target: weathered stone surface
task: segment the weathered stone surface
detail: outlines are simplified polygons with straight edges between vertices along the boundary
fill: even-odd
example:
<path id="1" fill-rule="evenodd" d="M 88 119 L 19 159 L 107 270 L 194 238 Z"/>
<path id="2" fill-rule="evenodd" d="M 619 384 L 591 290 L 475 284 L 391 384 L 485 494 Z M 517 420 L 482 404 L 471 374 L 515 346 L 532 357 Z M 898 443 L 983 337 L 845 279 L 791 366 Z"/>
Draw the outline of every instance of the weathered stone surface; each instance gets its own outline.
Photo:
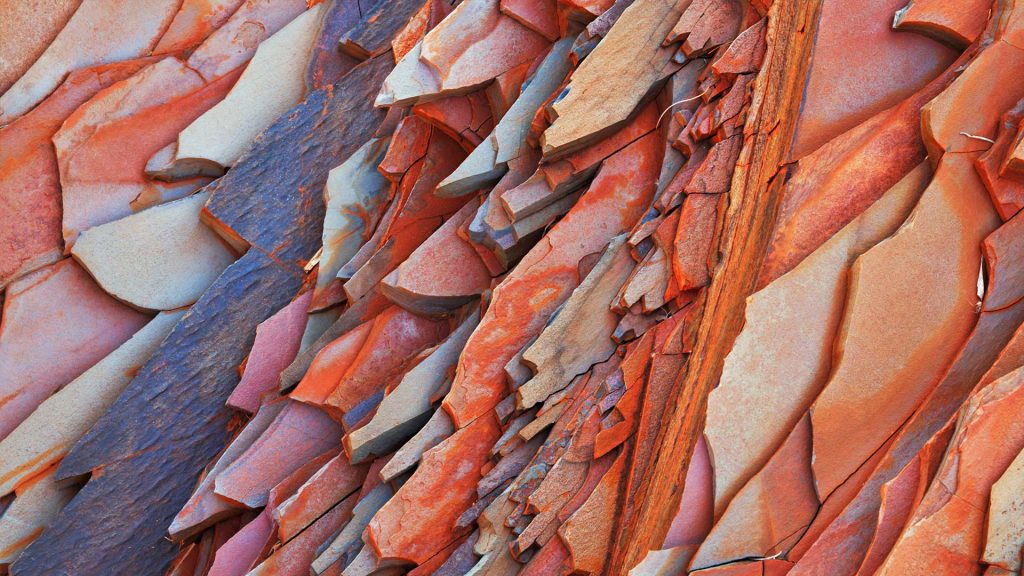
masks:
<path id="1" fill-rule="evenodd" d="M 913 0 L 897 11 L 893 23 L 893 29 L 916 32 L 936 39 L 957 48 L 965 47 L 977 39 L 985 28 L 990 14 L 991 0 L 970 0 L 962 2 L 950 3 L 939 0 Z"/>
<path id="2" fill-rule="evenodd" d="M 470 339 L 460 361 L 457 376 L 443 404 L 458 429 L 493 408 L 507 391 L 503 366 L 531 339 L 539 333 L 550 316 L 580 282 L 578 265 L 585 256 L 602 251 L 612 238 L 633 226 L 647 208 L 656 184 L 658 165 L 657 142 L 655 138 L 641 138 L 605 161 L 589 189 L 569 212 L 527 255 L 494 292 L 492 302 L 481 322 L 481 326 Z M 540 289 L 547 297 L 539 301 L 531 296 Z M 516 323 L 504 322 L 505 317 L 516 317 Z"/>
<path id="3" fill-rule="evenodd" d="M 44 401 L 12 432 L 0 442 L 0 495 L 7 495 L 21 482 L 62 458 L 114 402 L 124 388 L 182 316 L 184 311 L 160 314 L 105 357 Z"/>
<path id="4" fill-rule="evenodd" d="M 618 318 L 608 307 L 635 265 L 627 248 L 625 234 L 613 239 L 596 264 L 561 307 L 554 318 L 538 337 L 522 354 L 522 361 L 534 371 L 534 376 L 516 390 L 517 408 L 528 409 L 565 388 L 576 375 L 588 372 L 593 365 L 607 360 L 617 347 L 611 337 Z"/>
<path id="5" fill-rule="evenodd" d="M 423 360 L 403 375 L 401 381 L 385 395 L 377 411 L 369 422 L 348 434 L 344 440 L 345 450 L 353 462 L 361 462 L 372 456 L 382 456 L 392 451 L 422 427 L 433 412 L 431 401 L 449 379 L 468 338 L 479 323 L 479 312 L 474 312 Z"/>
<path id="6" fill-rule="evenodd" d="M 139 213 L 83 231 L 72 250 L 72 254 L 97 281 L 105 291 L 121 301 L 143 310 L 170 310 L 193 304 L 234 259 L 234 255 L 213 231 L 200 222 L 200 211 L 209 195 L 204 191 L 192 196 L 151 208 Z"/>
<path id="7" fill-rule="evenodd" d="M 726 359 L 719 385 L 709 394 L 705 435 L 715 459 L 715 510 L 720 514 L 736 492 L 767 460 L 817 396 L 828 377 L 832 362 L 832 346 L 838 332 L 847 296 L 847 275 L 855 259 L 896 230 L 911 212 L 932 173 L 923 163 L 868 209 L 793 270 L 751 296 L 747 302 L 744 328 Z"/>
<path id="8" fill-rule="evenodd" d="M 641 103 L 659 88 L 661 82 L 680 67 L 671 60 L 675 49 L 663 47 L 662 42 L 681 14 L 680 3 L 670 0 L 637 0 L 626 9 L 606 37 L 573 73 L 566 95 L 552 105 L 557 120 L 542 134 L 541 141 L 545 158 L 560 156 L 595 142 L 623 125 L 639 108 Z"/>
<path id="9" fill-rule="evenodd" d="M 341 51 L 358 60 L 362 60 L 378 56 L 392 49 L 392 41 L 415 15 L 424 9 L 428 9 L 433 0 L 402 0 L 387 2 L 377 2 L 375 6 L 369 9 L 364 8 L 365 12 L 360 21 L 338 39 L 339 47 Z M 401 57 L 396 57 L 396 63 Z"/>
<path id="10" fill-rule="evenodd" d="M 229 415 L 222 405 L 238 381 L 237 368 L 251 344 L 257 324 L 280 308 L 297 292 L 301 279 L 291 271 L 283 268 L 255 249 L 230 266 L 176 326 L 107 413 L 65 458 L 57 475 L 61 478 L 80 476 L 102 466 L 103 473 L 92 478 L 53 526 L 21 556 L 19 575 L 89 572 L 143 572 L 165 567 L 173 557 L 174 545 L 165 539 L 166 527 L 187 499 L 201 470 L 226 442 Z M 96 540 L 97 533 L 108 534 L 108 538 Z"/>
<path id="11" fill-rule="evenodd" d="M 6 290 L 0 336 L 0 439 L 5 438 L 51 394 L 80 375 L 127 340 L 148 321 L 148 317 L 118 302 L 103 292 L 80 266 L 72 260 L 66 259 L 21 278 L 10 285 Z"/>
<path id="12" fill-rule="evenodd" d="M 555 43 L 526 84 L 523 91 L 495 126 L 492 132 L 457 169 L 445 178 L 438 187 L 438 195 L 465 195 L 496 181 L 507 171 L 509 162 L 521 156 L 527 143 L 527 137 L 532 120 L 538 109 L 562 83 L 570 68 L 568 58 L 571 42 L 568 38 Z"/>
<path id="13" fill-rule="evenodd" d="M 984 521 L 991 488 L 1024 446 L 1024 427 L 1018 417 L 1024 395 L 1021 381 L 1022 371 L 1017 370 L 979 391 L 968 400 L 958 420 L 953 439 L 936 477 L 903 534 L 878 572 L 882 576 L 913 573 L 927 573 L 941 575 L 980 574 L 979 560 L 984 546 Z"/>
<path id="14" fill-rule="evenodd" d="M 78 8 L 82 0 L 47 0 L 33 3 L 12 2 L 0 7 L 0 36 L 6 40 L 0 50 L 0 94 L 6 92 L 17 79 L 22 76 L 53 40 Z"/>
<path id="15" fill-rule="evenodd" d="M 174 57 L 167 57 L 144 68 L 131 77 L 102 91 L 77 110 L 53 137 L 59 165 L 63 205 L 63 230 L 66 252 L 70 249 L 78 234 L 88 228 L 115 220 L 133 213 L 132 203 L 135 199 L 169 195 L 181 197 L 205 184 L 207 180 L 193 179 L 171 184 L 151 181 L 144 174 L 146 163 L 152 155 L 172 141 L 180 130 L 222 98 L 237 77 L 239 70 L 225 71 L 224 75 L 209 82 L 192 66 Z M 182 189 L 183 192 L 167 193 L 167 189 Z M 109 158 L 118 158 L 119 162 L 111 162 Z"/>
<path id="16" fill-rule="evenodd" d="M 309 566 L 315 558 L 317 547 L 322 544 L 335 532 L 343 527 L 349 516 L 354 499 L 349 498 L 333 507 L 295 538 L 273 552 L 270 557 L 248 573 L 254 576 L 306 576 L 309 572 Z"/>
<path id="17" fill-rule="evenodd" d="M 170 54 L 189 49 L 199 44 L 220 27 L 239 9 L 244 0 L 184 0 L 180 5 L 178 11 L 155 47 L 152 52 L 157 55 Z"/>
<path id="18" fill-rule="evenodd" d="M 843 329 L 837 348 L 841 351 L 826 387 L 811 409 L 814 434 L 814 471 L 819 494 L 827 495 L 891 435 L 924 397 L 967 336 L 975 320 L 977 300 L 977 277 L 980 264 L 979 243 L 999 222 L 967 156 L 950 154 L 944 156 L 933 180 L 905 225 L 888 241 L 865 253 L 854 265 Z M 880 325 L 889 326 L 882 334 L 877 330 Z"/>
<path id="19" fill-rule="evenodd" d="M 104 0 L 83 0 L 78 8 L 46 49 L 25 73 L 0 98 L 0 125 L 7 124 L 27 112 L 49 95 L 69 72 L 78 69 L 125 60 L 147 55 L 175 14 L 180 3 L 176 0 L 141 0 L 137 2 L 108 2 Z"/>
<path id="20" fill-rule="evenodd" d="M 915 34 L 908 34 L 892 30 L 893 14 L 905 4 L 905 0 L 857 0 L 853 2 L 826 0 L 823 4 L 808 81 L 791 156 L 798 159 L 820 147 L 831 139 L 904 100 L 926 84 L 952 63 L 956 56 L 955 52 L 937 41 Z M 851 50 L 850 46 L 859 46 L 859 50 Z"/>
<path id="21" fill-rule="evenodd" d="M 389 148 L 387 139 L 370 139 L 344 163 L 330 171 L 324 191 L 326 210 L 323 236 L 313 308 L 321 308 L 343 301 L 342 281 L 337 276 L 342 267 L 354 257 L 359 248 L 369 241 L 394 195 L 388 181 L 377 169 Z"/>
<path id="22" fill-rule="evenodd" d="M 222 169 L 232 166 L 249 146 L 255 137 L 274 122 L 280 115 L 300 102 L 305 92 L 305 73 L 322 15 L 322 4 L 300 14 L 278 31 L 260 43 L 245 70 L 225 98 L 187 126 L 178 136 L 175 161 L 185 163 L 202 161 L 212 163 Z"/>
<path id="23" fill-rule="evenodd" d="M 270 426 L 287 404 L 282 401 L 264 405 L 224 450 L 213 465 L 206 473 L 187 502 L 177 514 L 167 529 L 170 537 L 180 541 L 192 537 L 223 518 L 240 513 L 244 509 L 241 505 L 218 496 L 214 491 L 216 481 L 219 475 L 240 458 L 260 437 Z"/>
<path id="24" fill-rule="evenodd" d="M 815 493 L 811 467 L 811 441 L 810 418 L 804 417 L 797 423 L 792 432 L 765 465 L 736 495 L 699 548 L 691 564 L 692 568 L 703 568 L 751 557 L 767 557 L 786 552 L 796 541 L 817 512 L 819 502 Z"/>
<path id="25" fill-rule="evenodd" d="M 384 106 L 404 105 L 437 98 L 443 95 L 461 94 L 479 87 L 503 73 L 539 55 L 549 45 L 545 38 L 499 11 L 500 0 L 469 0 L 460 4 L 439 24 L 425 35 L 418 48 L 414 48 L 405 55 L 385 82 L 376 100 L 377 105 Z"/>
<path id="26" fill-rule="evenodd" d="M 7 565 L 16 560 L 24 549 L 54 520 L 61 510 L 74 495 L 74 489 L 59 486 L 54 479 L 55 467 L 41 471 L 27 479 L 17 488 L 15 502 L 5 510 L 0 520 L 0 566 Z"/>
<path id="27" fill-rule="evenodd" d="M 443 314 L 451 312 L 474 299 L 491 286 L 491 275 L 473 247 L 459 236 L 458 231 L 476 212 L 478 205 L 473 199 L 464 206 L 435 231 L 403 262 L 393 271 L 382 279 L 379 285 L 381 293 L 397 304 L 413 312 L 421 314 Z"/>
<path id="28" fill-rule="evenodd" d="M 322 411 L 315 407 L 290 400 L 284 400 L 287 404 L 263 433 L 230 465 L 216 476 L 214 490 L 215 494 L 251 509 L 266 505 L 271 489 L 308 461 L 332 449 L 340 443 L 342 429 Z"/>
<path id="29" fill-rule="evenodd" d="M 370 468 L 368 464 L 351 465 L 346 454 L 340 453 L 326 463 L 289 497 L 274 508 L 272 514 L 278 527 L 278 537 L 283 542 L 288 542 L 301 533 L 321 516 L 329 511 L 341 502 L 353 496 L 357 496 Z M 356 506 L 356 498 L 351 498 L 350 508 Z"/>
<path id="30" fill-rule="evenodd" d="M 336 85 L 310 93 L 302 104 L 288 112 L 261 134 L 229 173 L 208 187 L 211 196 L 202 215 L 229 242 L 250 244 L 284 262 L 303 263 L 312 256 L 320 243 L 325 210 L 322 192 L 329 170 L 343 162 L 373 135 L 384 115 L 372 108 L 372 95 L 393 64 L 383 55 L 364 63 L 347 75 Z"/>
<path id="31" fill-rule="evenodd" d="M 76 108 L 102 89 L 131 75 L 149 62 L 140 59 L 73 72 L 51 95 L 23 117 L 0 129 L 0 166 L 4 166 L 4 176 L 0 181 L 0 288 L 20 276 L 58 260 L 64 251 L 61 230 L 61 196 L 57 159 L 50 139 Z"/>
<path id="32" fill-rule="evenodd" d="M 395 495 L 371 520 L 368 527 L 368 542 L 377 557 L 387 561 L 403 564 L 421 564 L 460 536 L 454 527 L 455 520 L 476 498 L 476 485 L 489 448 L 501 433 L 498 424 L 492 416 L 486 415 L 477 419 L 423 455 L 419 470 L 431 473 L 415 473 Z"/>
<path id="33" fill-rule="evenodd" d="M 228 406 L 254 414 L 259 409 L 262 395 L 271 390 L 276 390 L 281 372 L 292 362 L 298 352 L 304 326 L 306 322 L 306 310 L 313 293 L 308 290 L 269 318 L 257 326 L 254 343 L 245 364 L 241 379 L 226 402 Z"/>

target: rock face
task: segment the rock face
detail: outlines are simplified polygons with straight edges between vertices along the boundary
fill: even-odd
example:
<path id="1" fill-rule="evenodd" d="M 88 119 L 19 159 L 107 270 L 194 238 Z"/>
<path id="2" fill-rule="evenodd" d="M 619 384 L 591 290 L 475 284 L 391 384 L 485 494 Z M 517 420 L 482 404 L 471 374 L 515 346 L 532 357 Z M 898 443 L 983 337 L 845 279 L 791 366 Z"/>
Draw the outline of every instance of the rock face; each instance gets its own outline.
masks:
<path id="1" fill-rule="evenodd" d="M 1024 239 L 1024 57 L 1024 5 L 990 0 L 322 0 L 43 0 L 0 5 L 0 575 L 119 574 L 186 576 L 613 576 L 1011 576 L 1022 571 L 1024 467 Z"/>

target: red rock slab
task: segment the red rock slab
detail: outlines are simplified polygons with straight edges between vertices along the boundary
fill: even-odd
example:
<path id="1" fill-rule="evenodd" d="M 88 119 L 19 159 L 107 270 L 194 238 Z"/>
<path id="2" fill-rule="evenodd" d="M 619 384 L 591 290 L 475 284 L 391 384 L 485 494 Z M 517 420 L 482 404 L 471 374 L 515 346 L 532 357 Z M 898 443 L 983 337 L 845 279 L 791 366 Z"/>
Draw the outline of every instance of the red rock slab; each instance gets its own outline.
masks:
<path id="1" fill-rule="evenodd" d="M 378 165 L 378 169 L 388 180 L 397 185 L 402 181 L 404 175 L 415 163 L 426 155 L 430 141 L 432 130 L 432 123 L 415 115 L 411 115 L 402 119 L 396 128 L 383 158 Z"/>
<path id="2" fill-rule="evenodd" d="M 415 49 L 407 54 L 384 83 L 377 101 L 378 105 L 400 105 L 421 99 L 425 101 L 444 95 L 463 93 L 481 86 L 503 73 L 525 62 L 531 61 L 549 46 L 549 42 L 542 36 L 499 11 L 500 0 L 468 0 L 459 5 L 432 30 L 423 37 L 418 54 Z M 424 82 L 410 82 L 409 72 L 422 69 Z M 417 66 L 408 66 L 405 61 L 414 59 Z"/>
<path id="3" fill-rule="evenodd" d="M 889 449 L 893 442 L 889 440 L 824 500 L 813 520 L 787 554 L 788 559 L 795 561 L 801 559 L 809 546 L 816 542 L 829 525 L 861 491 Z"/>
<path id="4" fill-rule="evenodd" d="M 942 0 L 913 0 L 896 12 L 893 24 L 895 30 L 915 32 L 928 36 L 956 48 L 961 49 L 975 41 L 984 30 L 989 19 L 992 0 L 969 0 L 957 2 L 946 2 Z"/>
<path id="5" fill-rule="evenodd" d="M 660 166 L 659 141 L 655 138 L 641 138 L 606 160 L 589 188 L 565 217 L 550 230 L 494 291 L 491 304 L 463 352 L 455 380 L 443 404 L 458 429 L 493 408 L 506 393 L 504 365 L 543 329 L 551 315 L 568 297 L 580 281 L 578 263 L 588 255 L 600 252 L 613 237 L 630 229 L 646 210 L 652 198 Z"/>
<path id="6" fill-rule="evenodd" d="M 366 478 L 369 464 L 352 465 L 348 461 L 347 455 L 342 453 L 330 460 L 291 496 L 274 509 L 273 517 L 278 527 L 278 538 L 283 542 L 288 542 L 343 500 L 357 491 Z M 355 507 L 355 498 L 350 504 Z"/>
<path id="7" fill-rule="evenodd" d="M 823 3 L 814 46 L 814 52 L 791 156 L 798 159 L 820 147 L 830 140 L 909 97 L 923 87 L 954 61 L 957 53 L 949 47 L 927 37 L 893 31 L 891 27 L 894 13 L 905 4 L 905 0 L 858 0 L 854 1 L 828 0 Z M 859 46 L 858 50 L 850 50 L 850 46 Z"/>
<path id="8" fill-rule="evenodd" d="M 615 522 L 615 516 L 621 492 L 620 487 L 626 461 L 625 454 L 620 454 L 582 506 L 571 516 L 564 521 L 558 531 L 558 536 L 566 546 L 570 554 L 570 565 L 575 573 L 595 575 L 601 574 L 608 557 L 607 553 L 611 545 Z"/>
<path id="9" fill-rule="evenodd" d="M 708 53 L 733 40 L 739 32 L 744 14 L 742 3 L 735 0 L 694 0 L 689 4 L 665 39 L 666 45 L 682 41 L 681 51 L 688 58 L 694 58 Z"/>
<path id="10" fill-rule="evenodd" d="M 325 346 L 316 356 L 296 388 L 289 394 L 294 399 L 309 403 L 321 405 L 325 403 L 326 399 L 334 390 L 341 378 L 352 364 L 364 345 L 374 325 L 372 319 L 353 328 L 337 339 Z"/>
<path id="11" fill-rule="evenodd" d="M 166 31 L 162 35 L 159 42 L 152 51 L 155 55 L 170 54 L 193 48 L 209 36 L 234 14 L 244 0 L 184 0 L 178 10 Z"/>
<path id="12" fill-rule="evenodd" d="M 814 401 L 829 378 L 833 357 L 833 344 L 839 331 L 846 303 L 850 267 L 856 258 L 898 230 L 917 203 L 932 177 L 930 166 L 923 162 L 911 173 L 791 271 L 749 297 L 744 310 L 744 326 L 726 357 L 718 386 L 709 394 L 704 431 L 712 451 L 718 458 L 715 468 L 716 505 L 720 511 L 743 483 L 760 468 Z"/>
<path id="13" fill-rule="evenodd" d="M 376 555 L 384 561 L 421 565 L 460 536 L 454 529 L 455 520 L 476 500 L 476 486 L 481 476 L 481 467 L 486 460 L 488 451 L 502 432 L 496 420 L 489 414 L 475 420 L 423 455 L 420 466 L 412 476 L 370 521 L 367 531 L 367 541 Z"/>
<path id="14" fill-rule="evenodd" d="M 956 76 L 954 70 L 950 69 L 902 103 L 872 117 L 800 159 L 795 172 L 788 182 L 770 248 L 758 280 L 758 289 L 762 287 L 790 270 L 864 210 L 900 180 L 924 159 L 926 154 L 922 140 L 922 107 L 943 90 Z"/>
<path id="15" fill-rule="evenodd" d="M 324 404 L 345 414 L 354 409 L 361 402 L 383 390 L 388 381 L 406 370 L 420 352 L 440 342 L 450 331 L 449 321 L 445 319 L 431 319 L 413 314 L 399 307 L 392 307 L 375 318 L 362 346 L 345 371 L 340 374 L 336 385 L 324 400 Z"/>
<path id="16" fill-rule="evenodd" d="M 699 438 L 688 466 L 679 507 L 662 544 L 663 548 L 672 548 L 689 545 L 698 545 L 705 539 L 713 525 L 714 508 L 713 489 L 713 470 L 705 439 Z"/>
<path id="17" fill-rule="evenodd" d="M 60 259 L 63 249 L 61 230 L 61 205 L 58 166 L 51 139 L 64 121 L 80 105 L 102 89 L 131 75 L 147 64 L 147 60 L 133 60 L 74 72 L 45 100 L 23 117 L 0 130 L 0 171 L 5 175 L 0 181 L 0 289 L 21 275 Z"/>
<path id="18" fill-rule="evenodd" d="M 286 405 L 259 439 L 251 446 L 230 466 L 218 475 L 215 481 L 215 494 L 250 508 L 256 508 L 266 504 L 269 493 L 274 486 L 311 458 L 340 446 L 341 428 L 318 408 L 289 400 Z"/>
<path id="19" fill-rule="evenodd" d="M 217 496 L 214 492 L 216 478 L 248 450 L 268 428 L 286 405 L 285 400 L 265 405 L 230 443 L 219 456 L 216 461 L 202 479 L 191 497 L 171 523 L 167 531 L 173 539 L 180 541 L 188 539 L 220 520 L 239 512 L 240 506 Z"/>
<path id="20" fill-rule="evenodd" d="M 599 17 L 611 8 L 615 4 L 614 0 L 558 0 L 559 8 L 566 13 L 566 18 L 572 18 L 584 21 Z"/>
<path id="21" fill-rule="evenodd" d="M 246 362 L 241 380 L 227 400 L 227 406 L 254 414 L 259 408 L 262 395 L 268 391 L 277 389 L 280 374 L 294 359 L 298 351 L 306 321 L 306 309 L 312 297 L 312 291 L 307 291 L 299 296 L 285 307 L 257 326 L 255 340 Z"/>
<path id="22" fill-rule="evenodd" d="M 1024 178 L 1013 172 L 1005 161 L 1010 161 L 1014 153 L 1014 145 L 1020 146 L 1019 125 L 1024 116 L 1024 100 L 1005 113 L 1001 117 L 994 142 L 988 150 L 979 156 L 975 163 L 975 167 L 982 181 L 988 190 L 994 205 L 1001 218 L 1005 221 L 1013 217 L 1024 205 Z"/>
<path id="23" fill-rule="evenodd" d="M 175 139 L 179 131 L 225 96 L 238 75 L 238 70 L 209 84 L 194 70 L 178 59 L 169 57 L 146 67 L 130 78 L 103 90 L 73 113 L 53 138 L 60 170 L 63 199 L 63 232 L 67 251 L 82 230 L 132 214 L 130 202 L 140 196 L 160 196 L 156 189 L 186 186 L 197 189 L 204 180 L 171 184 L 152 181 L 145 176 L 144 169 L 149 157 Z"/>
<path id="24" fill-rule="evenodd" d="M 432 194 L 438 183 L 457 166 L 463 157 L 462 151 L 455 142 L 438 130 L 432 130 L 426 155 L 411 168 L 400 184 L 392 217 L 384 216 L 365 250 L 372 255 L 355 270 L 355 262 L 359 254 L 339 271 L 339 277 L 349 277 L 343 288 L 350 302 L 354 302 L 370 292 L 388 274 L 394 270 L 405 260 L 433 233 L 441 226 L 444 220 L 458 211 L 469 198 L 443 198 Z"/>
<path id="25" fill-rule="evenodd" d="M 394 386 L 389 385 L 378 408 L 368 422 L 346 435 L 343 441 L 346 452 L 354 463 L 394 451 L 423 428 L 433 413 L 437 395 L 445 393 L 459 357 L 467 339 L 479 322 L 479 310 L 474 310 L 444 342 L 421 353 L 422 360 L 402 375 Z M 373 462 L 383 469 L 384 464 L 379 458 Z"/>
<path id="26" fill-rule="evenodd" d="M 82 0 L 49 0 L 35 3 L 15 2 L 5 3 L 0 9 L 0 36 L 6 40 L 0 50 L 0 94 L 5 93 L 15 81 L 26 72 L 32 64 L 54 39 L 80 5 Z"/>
<path id="27" fill-rule="evenodd" d="M 418 104 L 412 108 L 413 114 L 425 120 L 455 140 L 467 151 L 471 150 L 481 143 L 494 127 L 494 122 L 485 91 L 479 90 L 466 95 L 458 95 Z"/>
<path id="28" fill-rule="evenodd" d="M 880 503 L 877 523 L 871 543 L 857 572 L 857 576 L 870 576 L 875 574 L 882 564 L 902 532 L 911 516 L 920 504 L 928 487 L 935 475 L 953 431 L 952 420 L 950 423 L 931 439 L 913 459 L 891 480 L 883 484 L 879 492 Z"/>
<path id="29" fill-rule="evenodd" d="M 425 3 L 413 17 L 409 19 L 403 29 L 396 34 L 391 43 L 391 48 L 396 64 L 416 45 L 420 42 L 425 34 L 442 20 L 451 10 L 451 6 L 446 2 L 439 0 L 432 0 Z"/>
<path id="30" fill-rule="evenodd" d="M 286 391 L 292 388 L 303 379 L 318 354 L 328 345 L 361 324 L 373 318 L 392 304 L 379 293 L 375 292 L 366 298 L 350 305 L 312 344 L 301 350 L 294 361 L 282 372 L 280 390 Z"/>
<path id="31" fill-rule="evenodd" d="M 989 235 L 982 244 L 988 270 L 987 283 L 983 310 L 995 310 L 1009 307 L 1024 297 L 1024 248 L 1024 217 L 1018 214 Z"/>
<path id="32" fill-rule="evenodd" d="M 541 164 L 533 175 L 524 182 L 502 193 L 500 198 L 507 217 L 514 221 L 522 220 L 572 193 L 595 172 L 604 160 L 653 131 L 657 124 L 658 111 L 655 105 L 651 104 L 644 107 L 635 118 L 620 129 L 598 143 L 566 156 L 560 160 Z M 661 150 L 656 154 L 660 163 Z"/>
<path id="33" fill-rule="evenodd" d="M 967 154 L 946 154 L 907 223 L 890 238 L 862 255 L 853 266 L 843 324 L 836 346 L 839 351 L 828 383 L 811 409 L 814 432 L 814 471 L 819 495 L 828 495 L 888 439 L 922 402 L 965 342 L 976 320 L 978 270 L 981 266 L 979 244 L 999 222 Z"/>
<path id="34" fill-rule="evenodd" d="M 1001 166 L 1001 174 L 1013 179 L 1019 180 L 1024 179 L 1024 131 L 1021 131 L 1019 125 L 1021 114 L 1020 109 L 1023 104 L 1019 103 L 1014 109 L 1004 115 L 1003 125 L 1000 126 L 1000 132 L 1013 130 L 1014 126 L 1009 126 L 1006 122 L 1006 117 L 1012 113 L 1017 123 L 1017 134 L 1013 141 L 1012 149 L 1004 151 L 1005 158 Z"/>
<path id="35" fill-rule="evenodd" d="M 952 441 L 936 477 L 903 534 L 878 572 L 879 576 L 891 576 L 907 574 L 962 575 L 981 574 L 979 562 L 984 544 L 985 518 L 991 488 L 1024 446 L 1024 422 L 1018 417 L 1024 406 L 1023 370 L 1016 370 L 973 395 L 962 409 Z"/>
<path id="36" fill-rule="evenodd" d="M 272 555 L 247 574 L 254 576 L 308 576 L 309 566 L 315 558 L 317 548 L 329 539 L 333 533 L 342 528 L 350 516 L 352 507 L 355 503 L 355 498 L 350 497 L 334 506 L 293 539 L 274 551 Z"/>
<path id="37" fill-rule="evenodd" d="M 4 438 L 52 393 L 78 376 L 127 340 L 148 321 L 149 317 L 118 302 L 103 292 L 80 266 L 71 259 L 65 259 L 23 277 L 8 286 L 3 304 L 3 316 L 0 325 L 0 439 Z"/>
<path id="38" fill-rule="evenodd" d="M 442 314 L 453 310 L 473 299 L 490 287 L 491 276 L 483 262 L 472 247 L 457 234 L 459 227 L 466 223 L 475 213 L 480 203 L 474 199 L 469 202 L 443 224 L 398 267 L 381 281 L 380 291 L 394 302 L 411 311 L 422 314 Z"/>
<path id="39" fill-rule="evenodd" d="M 557 5 L 556 0 L 542 0 L 538 1 L 524 0 L 500 0 L 500 11 L 523 25 L 540 34 L 550 41 L 556 41 L 559 37 L 559 29 L 556 11 Z"/>
<path id="40" fill-rule="evenodd" d="M 49 95 L 61 82 L 67 74 L 75 70 L 139 57 L 147 55 L 173 17 L 180 4 L 179 0 L 149 0 L 108 2 L 104 0 L 84 0 L 57 35 L 33 64 L 0 98 L 0 125 L 9 123 L 27 112 Z"/>
<path id="41" fill-rule="evenodd" d="M 718 207 L 722 202 L 722 197 L 717 195 L 691 194 L 686 197 L 682 206 L 672 254 L 672 272 L 680 290 L 689 290 L 707 285 L 710 281 L 710 252 L 717 222 Z"/>
<path id="42" fill-rule="evenodd" d="M 722 76 L 729 75 L 748 74 L 759 70 L 766 52 L 765 36 L 767 28 L 767 19 L 763 18 L 743 31 L 730 43 L 726 49 L 717 54 L 711 65 L 711 69 L 714 73 Z"/>
<path id="43" fill-rule="evenodd" d="M 1024 74 L 1024 50 L 1006 42 L 995 42 L 981 51 L 947 89 L 922 108 L 922 136 L 931 160 L 934 166 L 943 152 L 954 152 L 987 151 L 991 146 L 991 141 L 996 137 L 1001 115 L 1019 102 L 1024 95 L 1024 88 L 1015 86 L 999 87 L 996 79 Z"/>
<path id="44" fill-rule="evenodd" d="M 720 194 L 728 192 L 731 185 L 732 176 L 739 154 L 742 141 L 738 134 L 713 145 L 683 189 L 686 194 Z M 728 94 L 745 93 L 745 89 L 737 90 L 735 89 Z"/>
<path id="45" fill-rule="evenodd" d="M 796 541 L 814 517 L 819 505 L 811 472 L 811 439 L 810 418 L 804 417 L 765 465 L 736 495 L 699 548 L 691 564 L 692 568 L 703 568 L 751 557 L 765 557 L 786 552 Z"/>

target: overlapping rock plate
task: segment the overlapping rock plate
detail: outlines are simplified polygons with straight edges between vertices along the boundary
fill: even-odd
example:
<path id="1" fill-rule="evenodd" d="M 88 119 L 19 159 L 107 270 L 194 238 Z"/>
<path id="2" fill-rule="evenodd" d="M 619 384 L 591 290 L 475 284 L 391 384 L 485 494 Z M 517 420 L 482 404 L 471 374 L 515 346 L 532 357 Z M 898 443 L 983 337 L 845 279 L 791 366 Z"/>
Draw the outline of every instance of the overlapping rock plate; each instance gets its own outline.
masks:
<path id="1" fill-rule="evenodd" d="M 0 571 L 16 575 L 634 575 L 1020 575 L 1024 542 L 1024 287 L 1024 5 L 1004 0 L 596 0 L 72 0 L 0 5 Z"/>

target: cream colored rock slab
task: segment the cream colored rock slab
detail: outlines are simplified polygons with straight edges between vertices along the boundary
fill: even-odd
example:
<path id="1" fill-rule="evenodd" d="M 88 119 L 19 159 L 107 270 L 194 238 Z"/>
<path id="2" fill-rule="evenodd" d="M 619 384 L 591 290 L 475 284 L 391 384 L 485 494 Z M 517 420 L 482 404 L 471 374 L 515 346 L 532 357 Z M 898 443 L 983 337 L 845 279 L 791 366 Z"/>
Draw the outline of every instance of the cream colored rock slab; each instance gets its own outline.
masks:
<path id="1" fill-rule="evenodd" d="M 250 62 L 235 85 L 224 99 L 197 119 L 179 134 L 176 156 L 176 162 L 211 161 L 225 168 L 232 166 L 251 143 L 253 139 L 282 114 L 301 101 L 305 89 L 304 76 L 319 29 L 323 4 L 318 5 L 304 12 L 264 41 L 258 46 Z"/>
<path id="2" fill-rule="evenodd" d="M 141 367 L 185 312 L 176 311 L 159 314 L 119 347 L 47 399 L 9 435 L 0 442 L 0 496 L 10 494 L 18 484 L 66 454 L 71 448 L 109 408 L 131 380 L 136 370 Z"/>
<path id="3" fill-rule="evenodd" d="M 390 482 L 416 465 L 424 453 L 455 432 L 453 423 L 445 410 L 438 408 L 424 426 L 414 436 L 395 452 L 394 456 L 381 468 L 380 475 L 383 481 Z"/>
<path id="4" fill-rule="evenodd" d="M 714 462 L 716 518 L 735 494 L 765 463 L 813 401 L 828 377 L 831 361 L 832 343 L 838 330 L 846 297 L 848 270 L 856 258 L 895 231 L 911 212 L 932 173 L 923 162 L 860 216 L 845 227 L 791 271 L 748 298 L 744 326 L 725 362 L 720 383 L 709 395 L 705 433 Z"/>
<path id="5" fill-rule="evenodd" d="M 41 532 L 45 527 L 49 526 L 78 490 L 71 488 L 58 486 L 53 477 L 56 471 L 55 466 L 32 481 L 18 493 L 15 500 L 0 519 L 0 566 L 15 561 L 20 554 Z"/>
<path id="6" fill-rule="evenodd" d="M 89 229 L 81 234 L 71 252 L 106 291 L 118 299 L 141 309 L 156 310 L 171 310 L 193 303 L 235 258 L 214 232 L 199 221 L 199 214 L 209 194 L 203 191 L 190 197 L 154 207 L 119 220 Z"/>
<path id="7" fill-rule="evenodd" d="M 317 290 L 323 290 L 335 278 L 342 266 L 351 259 L 373 233 L 383 212 L 383 205 L 389 199 L 390 183 L 377 169 L 388 148 L 389 139 L 370 139 L 345 162 L 329 172 L 325 188 L 326 210 L 324 225 L 322 250 L 317 279 Z"/>
<path id="8" fill-rule="evenodd" d="M 663 47 L 662 43 L 681 15 L 683 3 L 672 0 L 637 0 L 627 7 L 605 37 L 573 73 L 566 96 L 552 105 L 557 120 L 540 136 L 544 157 L 553 157 L 577 150 L 599 139 L 624 124 L 642 101 L 651 87 L 677 70 L 681 66 L 672 62 L 675 46 Z"/>

